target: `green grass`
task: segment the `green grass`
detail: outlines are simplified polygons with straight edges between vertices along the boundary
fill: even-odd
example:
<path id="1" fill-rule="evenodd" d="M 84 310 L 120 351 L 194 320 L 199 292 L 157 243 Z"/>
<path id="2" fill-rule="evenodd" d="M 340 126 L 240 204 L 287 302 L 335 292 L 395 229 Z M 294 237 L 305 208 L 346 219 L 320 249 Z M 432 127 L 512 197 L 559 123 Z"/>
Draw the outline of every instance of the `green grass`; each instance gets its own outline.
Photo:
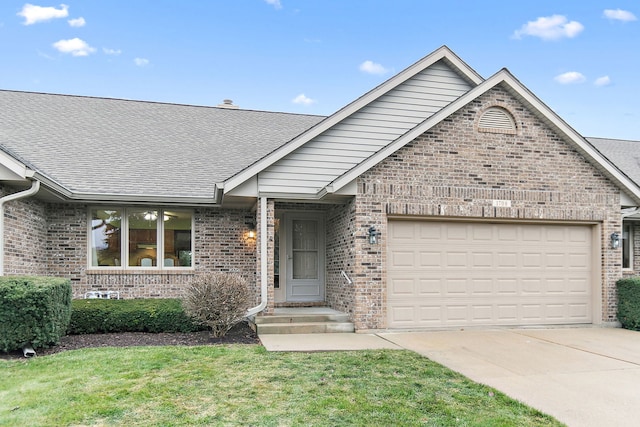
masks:
<path id="1" fill-rule="evenodd" d="M 0 361 L 0 425 L 57 426 L 149 425 L 166 426 L 184 425 L 303 426 L 538 426 L 560 425 L 557 421 L 494 390 L 476 383 L 410 351 L 372 351 L 313 353 L 268 353 L 260 346 L 231 346 L 99 348 L 85 349 L 30 359 Z"/>

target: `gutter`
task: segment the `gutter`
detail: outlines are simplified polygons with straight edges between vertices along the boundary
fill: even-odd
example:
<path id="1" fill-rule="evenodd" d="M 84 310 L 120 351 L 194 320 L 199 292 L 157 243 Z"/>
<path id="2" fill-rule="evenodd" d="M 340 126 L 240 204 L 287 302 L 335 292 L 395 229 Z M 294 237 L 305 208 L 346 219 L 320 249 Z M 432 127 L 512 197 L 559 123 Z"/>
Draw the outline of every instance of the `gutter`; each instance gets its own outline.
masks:
<path id="1" fill-rule="evenodd" d="M 40 181 L 34 180 L 30 189 L 24 190 L 24 191 L 8 195 L 0 198 L 0 276 L 4 276 L 4 215 L 5 217 L 4 204 L 7 202 L 29 197 L 35 194 L 39 191 L 40 187 Z"/>
<path id="2" fill-rule="evenodd" d="M 248 310 L 245 316 L 249 317 L 261 312 L 266 308 L 268 296 L 268 286 L 267 282 L 268 278 L 268 256 L 267 252 L 268 248 L 267 245 L 268 241 L 267 234 L 267 197 L 260 197 L 259 201 L 260 217 L 260 251 L 261 255 L 260 260 L 261 299 L 261 301 L 259 305 Z"/>

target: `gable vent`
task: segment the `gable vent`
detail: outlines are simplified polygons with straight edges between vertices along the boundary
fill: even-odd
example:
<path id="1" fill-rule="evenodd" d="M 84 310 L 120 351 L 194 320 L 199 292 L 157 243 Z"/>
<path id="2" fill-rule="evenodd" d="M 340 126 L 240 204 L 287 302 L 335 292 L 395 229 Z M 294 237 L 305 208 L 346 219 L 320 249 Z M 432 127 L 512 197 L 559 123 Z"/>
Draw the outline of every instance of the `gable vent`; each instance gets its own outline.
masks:
<path id="1" fill-rule="evenodd" d="M 484 112 L 479 121 L 478 128 L 480 132 L 496 133 L 515 134 L 516 132 L 516 128 L 515 121 L 509 112 L 502 108 L 498 107 L 491 107 Z"/>

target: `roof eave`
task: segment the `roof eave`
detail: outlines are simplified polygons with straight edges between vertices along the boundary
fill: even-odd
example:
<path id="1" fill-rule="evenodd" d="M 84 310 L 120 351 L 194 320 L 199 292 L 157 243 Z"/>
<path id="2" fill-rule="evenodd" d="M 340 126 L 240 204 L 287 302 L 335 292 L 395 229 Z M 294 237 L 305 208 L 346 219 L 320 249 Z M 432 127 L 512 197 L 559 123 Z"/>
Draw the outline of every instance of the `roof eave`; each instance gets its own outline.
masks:
<path id="1" fill-rule="evenodd" d="M 81 192 L 68 189 L 49 177 L 38 172 L 34 172 L 30 174 L 35 179 L 41 182 L 49 190 L 63 201 L 94 203 L 146 204 L 176 205 L 185 206 L 218 206 L 217 200 L 213 197 L 205 196 L 154 195 L 134 194 L 103 193 Z"/>

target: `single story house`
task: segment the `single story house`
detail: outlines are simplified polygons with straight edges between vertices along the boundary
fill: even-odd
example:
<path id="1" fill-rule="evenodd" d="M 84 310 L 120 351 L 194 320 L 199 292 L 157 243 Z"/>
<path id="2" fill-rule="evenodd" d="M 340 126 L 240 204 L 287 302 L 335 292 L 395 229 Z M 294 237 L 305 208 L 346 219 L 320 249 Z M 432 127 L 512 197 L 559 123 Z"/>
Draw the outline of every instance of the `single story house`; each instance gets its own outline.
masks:
<path id="1" fill-rule="evenodd" d="M 251 312 L 269 316 L 277 306 L 327 306 L 348 314 L 358 330 L 407 329 L 510 325 L 602 324 L 616 322 L 616 280 L 640 271 L 640 222 L 634 222 L 640 203 L 640 142 L 582 137 L 504 68 L 485 80 L 448 48 L 443 46 L 328 117 L 240 109 L 228 101 L 217 108 L 0 90 L 0 274 L 9 275 L 41 274 L 71 278 L 76 299 L 91 291 L 119 291 L 122 298 L 179 296 L 193 275 L 205 271 L 238 272 L 254 286 L 256 308 Z"/>

